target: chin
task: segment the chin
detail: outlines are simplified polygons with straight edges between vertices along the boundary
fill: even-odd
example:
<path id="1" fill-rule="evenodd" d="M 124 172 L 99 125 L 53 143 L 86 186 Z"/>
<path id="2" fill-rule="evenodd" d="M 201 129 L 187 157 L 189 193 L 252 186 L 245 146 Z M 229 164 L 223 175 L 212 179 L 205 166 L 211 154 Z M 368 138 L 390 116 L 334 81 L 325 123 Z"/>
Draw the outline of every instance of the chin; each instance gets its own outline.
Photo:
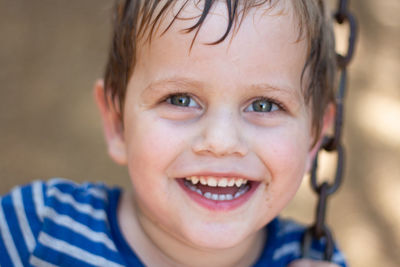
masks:
<path id="1" fill-rule="evenodd" d="M 250 231 L 241 223 L 236 225 L 219 223 L 205 223 L 198 227 L 193 227 L 197 225 L 190 225 L 190 229 L 188 229 L 184 234 L 189 242 L 195 246 L 204 249 L 225 249 L 235 247 L 241 243 L 253 233 Z"/>

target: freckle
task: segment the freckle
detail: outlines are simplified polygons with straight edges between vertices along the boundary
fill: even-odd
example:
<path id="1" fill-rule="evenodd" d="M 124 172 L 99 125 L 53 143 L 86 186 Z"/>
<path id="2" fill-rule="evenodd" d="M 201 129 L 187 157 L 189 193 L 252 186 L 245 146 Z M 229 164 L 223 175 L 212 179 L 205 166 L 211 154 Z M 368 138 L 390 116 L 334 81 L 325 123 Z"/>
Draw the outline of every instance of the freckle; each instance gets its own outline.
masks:
<path id="1" fill-rule="evenodd" d="M 266 196 L 265 200 L 266 202 L 270 202 L 270 198 L 272 191 L 271 193 L 270 187 L 270 183 L 266 183 L 265 188 Z"/>
<path id="2" fill-rule="evenodd" d="M 266 192 L 270 190 L 269 189 L 270 183 L 268 182 L 266 183 L 265 184 L 265 189 L 264 189 Z"/>

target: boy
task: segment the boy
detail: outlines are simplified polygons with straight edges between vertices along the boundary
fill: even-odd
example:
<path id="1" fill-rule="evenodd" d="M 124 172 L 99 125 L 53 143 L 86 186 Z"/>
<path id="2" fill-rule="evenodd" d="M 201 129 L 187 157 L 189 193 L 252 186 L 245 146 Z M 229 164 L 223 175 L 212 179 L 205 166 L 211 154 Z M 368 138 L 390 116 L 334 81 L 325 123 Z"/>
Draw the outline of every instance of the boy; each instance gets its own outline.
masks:
<path id="1" fill-rule="evenodd" d="M 78 185 L 66 180 L 54 179 L 46 183 L 38 182 L 15 190 L 0 200 L 0 262 L 2 266 L 285 266 L 332 266 L 320 261 L 294 261 L 300 258 L 300 245 L 304 229 L 295 223 L 276 218 L 294 195 L 317 150 L 323 135 L 331 123 L 333 115 L 332 101 L 335 64 L 333 41 L 322 1 L 313 0 L 295 1 L 131 1 L 127 0 L 116 3 L 114 37 L 104 82 L 96 83 L 95 96 L 102 116 L 109 154 L 114 161 L 128 167 L 133 190 L 110 189 L 100 184 Z M 335 250 L 334 262 L 345 266 L 341 253 Z M 324 248 L 323 244 L 313 244 L 317 260 Z"/>

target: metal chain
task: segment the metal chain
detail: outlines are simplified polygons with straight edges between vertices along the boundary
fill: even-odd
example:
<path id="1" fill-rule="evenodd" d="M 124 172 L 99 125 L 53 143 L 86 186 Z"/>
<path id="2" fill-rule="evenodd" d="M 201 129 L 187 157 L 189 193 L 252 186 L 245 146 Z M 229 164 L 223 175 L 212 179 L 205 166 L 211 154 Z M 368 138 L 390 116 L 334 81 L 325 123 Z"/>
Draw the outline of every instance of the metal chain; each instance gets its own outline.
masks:
<path id="1" fill-rule="evenodd" d="M 337 159 L 336 174 L 333 183 L 323 182 L 319 183 L 317 175 L 318 163 L 318 152 L 314 160 L 311 172 L 311 185 L 313 190 L 318 196 L 318 201 L 314 224 L 309 227 L 304 235 L 302 247 L 302 256 L 306 258 L 310 257 L 310 249 L 313 240 L 324 240 L 325 245 L 324 260 L 331 262 L 334 250 L 334 243 L 332 234 L 325 221 L 327 203 L 328 197 L 336 192 L 342 183 L 344 160 L 345 153 L 341 142 L 344 107 L 343 107 L 347 84 L 347 67 L 353 57 L 357 34 L 357 25 L 355 17 L 349 10 L 348 5 L 350 0 L 338 0 L 338 9 L 334 15 L 335 21 L 339 24 L 347 23 L 350 30 L 347 53 L 344 55 L 337 54 L 338 68 L 340 72 L 340 81 L 338 90 L 336 96 L 336 117 L 334 135 L 325 137 L 320 149 L 324 150 L 331 153 L 337 153 Z"/>

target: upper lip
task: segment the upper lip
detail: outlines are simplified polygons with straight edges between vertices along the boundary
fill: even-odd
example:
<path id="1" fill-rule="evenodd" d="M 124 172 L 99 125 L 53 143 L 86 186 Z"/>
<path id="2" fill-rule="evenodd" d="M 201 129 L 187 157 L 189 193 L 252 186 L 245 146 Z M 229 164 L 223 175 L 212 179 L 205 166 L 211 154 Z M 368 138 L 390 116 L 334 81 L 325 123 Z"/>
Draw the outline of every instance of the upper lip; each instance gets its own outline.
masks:
<path id="1" fill-rule="evenodd" d="M 166 175 L 171 178 L 184 178 L 194 176 L 208 176 L 232 178 L 241 178 L 249 181 L 268 182 L 271 178 L 271 174 L 262 161 L 251 157 L 247 157 L 243 158 L 235 157 L 216 158 L 203 156 L 202 157 L 194 155 L 191 152 L 186 154 L 182 154 L 174 160 L 166 170 Z"/>

